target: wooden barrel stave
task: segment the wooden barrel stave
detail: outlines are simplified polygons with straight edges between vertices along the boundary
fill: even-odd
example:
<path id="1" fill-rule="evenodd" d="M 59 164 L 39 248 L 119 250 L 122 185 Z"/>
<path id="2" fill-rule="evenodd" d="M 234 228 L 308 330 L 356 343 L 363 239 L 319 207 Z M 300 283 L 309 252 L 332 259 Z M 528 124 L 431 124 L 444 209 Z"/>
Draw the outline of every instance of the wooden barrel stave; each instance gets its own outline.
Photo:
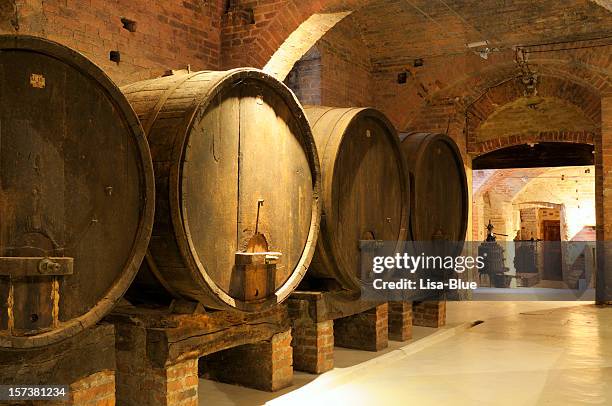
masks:
<path id="1" fill-rule="evenodd" d="M 308 124 L 295 97 L 283 84 L 256 69 L 238 69 L 225 72 L 197 72 L 136 83 L 123 89 L 142 120 L 148 135 L 156 171 L 157 201 L 156 219 L 146 268 L 176 297 L 199 301 L 212 308 L 258 311 L 275 305 L 286 298 L 302 278 L 313 254 L 320 213 L 319 195 L 320 183 L 318 159 Z M 267 249 L 282 252 L 272 280 L 268 280 L 263 297 L 246 299 L 239 270 L 236 265 L 236 253 L 248 251 L 261 252 L 262 246 L 250 247 L 257 233 L 265 236 Z M 136 288 L 150 290 L 139 277 Z"/>
<path id="2" fill-rule="evenodd" d="M 312 127 L 321 161 L 322 175 L 323 216 L 317 250 L 309 271 L 310 278 L 332 279 L 338 282 L 341 288 L 354 291 L 359 290 L 361 286 L 359 279 L 360 261 L 359 240 L 370 239 L 401 242 L 406 239 L 410 192 L 406 166 L 395 129 L 383 114 L 371 108 L 337 108 L 308 105 L 305 109 Z"/>
<path id="3" fill-rule="evenodd" d="M 0 259 L 5 265 L 0 265 L 0 348 L 29 348 L 49 345 L 72 336 L 100 320 L 122 296 L 136 274 L 144 255 L 152 227 L 154 203 L 152 163 L 146 139 L 134 112 L 119 90 L 101 70 L 82 55 L 54 42 L 29 36 L 0 36 L 0 91 L 5 108 L 0 109 L 0 167 Z M 7 261 L 17 259 L 22 264 L 41 262 L 40 258 L 50 256 L 53 263 L 72 263 L 71 274 L 46 274 L 23 277 L 16 274 L 18 268 L 5 266 Z"/>
<path id="4" fill-rule="evenodd" d="M 453 140 L 445 134 L 425 133 L 405 133 L 401 144 L 406 157 L 413 185 L 410 225 L 410 239 L 414 241 L 429 241 L 436 239 L 461 242 L 465 240 L 468 220 L 468 195 L 467 182 L 464 165 L 459 149 Z"/>

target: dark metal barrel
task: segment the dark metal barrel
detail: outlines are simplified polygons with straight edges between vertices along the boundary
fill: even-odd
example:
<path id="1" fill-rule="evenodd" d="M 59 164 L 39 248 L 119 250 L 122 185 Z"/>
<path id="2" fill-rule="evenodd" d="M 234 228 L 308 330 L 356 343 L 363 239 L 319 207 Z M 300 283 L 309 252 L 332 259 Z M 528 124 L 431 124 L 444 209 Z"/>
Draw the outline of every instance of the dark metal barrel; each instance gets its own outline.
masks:
<path id="1" fill-rule="evenodd" d="M 328 278 L 336 280 L 344 289 L 357 291 L 360 287 L 360 240 L 402 241 L 406 239 L 409 210 L 409 198 L 410 192 L 408 174 L 396 131 L 393 126 L 383 114 L 373 108 L 340 108 L 313 106 L 304 108 L 312 127 L 321 162 L 323 209 L 320 235 L 317 244 L 317 250 L 308 274 L 315 278 Z"/>
<path id="2" fill-rule="evenodd" d="M 314 141 L 304 113 L 292 92 L 280 82 L 259 70 L 244 68 L 221 72 L 206 71 L 173 75 L 133 84 L 122 89 L 142 121 L 152 152 L 156 181 L 156 212 L 154 228 L 146 264 L 131 290 L 141 301 L 160 299 L 160 286 L 174 298 L 198 301 L 211 308 L 257 311 L 279 304 L 297 287 L 310 263 L 315 248 L 320 216 L 320 170 Z"/>
<path id="3" fill-rule="evenodd" d="M 144 256 L 152 228 L 154 205 L 154 186 L 152 164 L 148 146 L 137 117 L 121 92 L 101 70 L 82 55 L 54 42 L 29 36 L 0 36 L 0 195 L 0 348 L 28 348 L 45 346 L 70 337 L 98 322 L 124 294 L 138 270 Z"/>

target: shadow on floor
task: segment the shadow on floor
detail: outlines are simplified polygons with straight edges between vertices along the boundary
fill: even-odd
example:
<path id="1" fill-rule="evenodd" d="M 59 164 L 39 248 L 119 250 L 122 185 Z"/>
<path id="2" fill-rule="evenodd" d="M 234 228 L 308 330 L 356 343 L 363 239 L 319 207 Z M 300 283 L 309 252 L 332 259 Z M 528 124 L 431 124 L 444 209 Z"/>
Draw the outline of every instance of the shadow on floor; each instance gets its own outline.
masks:
<path id="1" fill-rule="evenodd" d="M 298 371 L 294 371 L 293 385 L 280 391 L 273 393 L 227 384 L 204 379 L 200 379 L 199 388 L 199 406 L 251 406 L 262 405 L 271 400 L 300 388 L 318 378 L 319 376 Z M 347 368 L 370 360 L 417 341 L 434 333 L 437 329 L 424 327 L 413 327 L 413 339 L 405 342 L 389 341 L 389 346 L 385 349 L 378 352 L 371 352 L 335 347 L 334 356 L 335 368 Z"/>

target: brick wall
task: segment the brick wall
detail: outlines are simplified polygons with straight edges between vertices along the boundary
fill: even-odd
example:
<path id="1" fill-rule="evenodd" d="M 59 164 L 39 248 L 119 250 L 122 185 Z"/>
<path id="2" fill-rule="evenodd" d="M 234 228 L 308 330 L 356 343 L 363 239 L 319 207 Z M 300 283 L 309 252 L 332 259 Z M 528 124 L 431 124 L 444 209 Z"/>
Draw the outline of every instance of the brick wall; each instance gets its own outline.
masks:
<path id="1" fill-rule="evenodd" d="M 322 105 L 343 107 L 352 106 L 360 107 L 373 105 L 373 79 L 371 73 L 371 68 L 367 47 L 362 41 L 352 18 L 348 16 L 318 42 L 317 46 L 321 52 L 322 64 Z"/>
<path id="2" fill-rule="evenodd" d="M 407 16 L 399 5 L 360 7 L 368 3 L 362 0 L 313 2 L 301 2 L 290 0 L 173 0 L 168 2 L 80 0 L 9 0 L 0 10 L 3 17 L 0 32 L 30 33 L 54 39 L 83 52 L 104 68 L 119 85 L 156 76 L 169 68 L 215 69 L 249 65 L 262 67 L 293 30 L 314 13 L 352 9 L 360 10 L 343 19 L 318 42 L 322 57 L 321 103 L 331 105 L 373 105 L 387 114 L 400 130 L 438 131 L 446 132 L 457 141 L 463 153 L 467 148 L 463 128 L 466 122 L 465 109 L 470 111 L 467 122 L 473 130 L 496 108 L 514 100 L 520 89 L 514 81 L 491 89 L 492 84 L 517 73 L 512 52 L 493 53 L 487 61 L 472 53 L 426 58 L 422 67 L 411 66 L 412 60 L 402 60 L 404 46 L 429 52 L 432 40 L 439 49 L 448 48 L 450 38 L 439 33 L 439 26 L 424 23 L 418 15 Z M 558 71 L 563 64 L 555 62 L 555 68 L 538 66 L 541 76 L 540 93 L 567 100 L 578 106 L 590 117 L 599 111 L 597 91 L 577 83 L 576 77 L 599 89 L 605 89 L 611 82 L 575 64 L 568 73 Z M 547 60 L 577 61 L 608 68 L 611 62 L 596 48 L 544 54 Z M 403 38 L 400 32 L 390 32 L 388 28 L 399 21 L 400 16 L 415 26 L 410 37 Z M 461 31 L 463 22 L 444 13 L 444 23 L 450 31 Z M 136 33 L 122 28 L 121 17 L 136 20 Z M 392 7 L 399 8 L 381 25 L 375 17 Z M 590 7 L 579 15 L 593 15 L 593 21 L 602 17 L 596 8 Z M 109 60 L 109 51 L 120 51 L 121 61 L 118 65 Z M 407 85 L 397 84 L 397 73 L 409 72 Z M 517 19 L 533 19 L 532 13 L 512 15 Z M 565 29 L 569 32 L 578 22 L 572 20 Z M 319 102 L 317 97 L 305 97 L 305 102 Z M 494 12 L 488 5 L 481 12 Z M 541 26 L 534 34 L 547 32 Z M 556 17 L 551 9 L 548 19 Z M 465 8 L 460 3 L 453 7 Z M 486 92 L 488 97 L 478 98 Z"/>
<path id="3" fill-rule="evenodd" d="M 492 187 L 483 193 L 478 193 L 473 200 L 473 206 L 476 207 L 477 218 L 473 234 L 476 241 L 484 240 L 487 234 L 486 228 L 489 222 L 494 225 L 494 232 L 501 234 L 506 234 L 510 237 L 498 236 L 498 240 L 502 241 L 508 239 L 512 240 L 514 236 L 512 233 L 515 226 L 514 212 L 512 206 L 511 196 L 508 196 L 508 188 L 504 185 L 497 185 Z"/>
<path id="4" fill-rule="evenodd" d="M 322 97 L 321 91 L 322 69 L 321 54 L 316 46 L 315 46 L 295 64 L 293 68 L 288 75 L 285 82 L 290 89 L 292 89 L 296 96 L 303 105 L 321 105 Z"/>
<path id="5" fill-rule="evenodd" d="M 3 22 L 0 26 L 0 34 L 28 34 L 48 38 L 80 51 L 101 67 L 117 83 L 121 85 L 158 76 L 168 69 L 184 68 L 189 64 L 193 70 L 219 69 L 220 42 L 220 26 L 223 9 L 221 0 L 182 0 L 158 1 L 139 0 L 127 1 L 82 0 L 5 0 L 0 10 L 0 16 Z M 135 21 L 135 33 L 123 27 L 122 18 Z M 120 51 L 119 64 L 110 60 L 110 51 Z"/>
<path id="6" fill-rule="evenodd" d="M 282 42 L 287 32 L 274 29 L 271 25 L 278 12 L 283 10 L 292 2 L 289 0 L 230 0 L 225 3 L 225 12 L 222 22 L 222 45 L 223 51 L 221 65 L 225 69 L 243 66 L 252 66 L 261 68 Z M 293 25 L 297 26 L 301 22 L 294 17 Z M 262 43 L 271 45 L 264 48 L 259 43 L 260 38 Z"/>
<path id="7" fill-rule="evenodd" d="M 360 107 L 373 105 L 374 101 L 372 88 L 373 82 L 367 48 L 361 39 L 351 17 L 347 17 L 331 30 L 303 57 L 296 63 L 287 78 L 286 83 L 296 94 L 301 102 L 305 104 L 316 104 L 341 107 L 355 106 Z"/>
<path id="8" fill-rule="evenodd" d="M 117 325 L 117 399 L 119 404 L 128 405 L 162 405 L 193 406 L 198 404 L 198 359 L 190 359 L 162 368 L 155 367 L 147 356 L 146 330 L 135 326 Z"/>
<path id="9" fill-rule="evenodd" d="M 558 38 L 569 40 L 578 37 L 577 33 L 597 32 L 611 19 L 606 11 L 593 3 L 564 1 L 562 7 L 550 0 L 537 5 L 527 0 L 501 5 L 494 3 L 484 3 L 477 7 L 456 0 L 446 3 L 419 1 L 414 5 L 393 1 L 337 0 L 315 1 L 281 0 L 230 0 L 227 7 L 239 18 L 228 19 L 223 28 L 224 60 L 227 66 L 249 65 L 262 66 L 299 25 L 315 13 L 326 13 L 344 10 L 352 11 L 358 22 L 359 29 L 377 67 L 377 92 L 385 111 L 393 116 L 391 109 L 402 110 L 399 114 L 409 114 L 411 118 L 419 116 L 419 105 L 439 90 L 453 86 L 472 72 L 489 68 L 496 63 L 503 62 L 509 66 L 509 71 L 515 71 L 513 52 L 493 52 L 485 61 L 474 53 L 465 53 L 465 45 L 470 39 L 481 38 L 484 34 L 473 26 L 485 25 L 487 36 L 500 38 L 512 44 L 545 42 Z M 405 92 L 393 89 L 392 85 L 398 72 L 410 67 L 413 57 L 425 56 L 426 73 L 415 80 L 410 80 Z M 600 49 L 577 50 L 578 60 L 592 66 L 610 64 Z M 571 51 L 554 55 L 547 55 L 542 59 L 572 59 Z M 505 24 L 493 23 L 504 12 Z M 495 84 L 496 79 L 475 82 Z M 477 96 L 480 92 L 477 86 L 470 86 Z M 572 74 L 576 75 L 578 63 L 573 65 Z M 421 14 L 418 10 L 432 18 L 435 23 Z M 467 92 L 456 92 L 459 97 Z M 451 57 L 441 57 L 445 52 Z M 536 54 L 530 61 L 538 59 Z M 473 22 L 466 25 L 466 19 Z M 596 86 L 601 84 L 597 79 Z"/>
<path id="10" fill-rule="evenodd" d="M 535 207 L 526 208 L 520 209 L 520 238 L 523 240 L 538 239 L 539 234 L 538 219 L 538 209 Z"/>
<path id="11" fill-rule="evenodd" d="M 479 218 L 478 223 L 483 224 L 490 217 L 495 227 L 495 232 L 509 234 L 510 238 L 499 236 L 498 240 L 514 239 L 518 231 L 522 240 L 547 240 L 544 230 L 544 220 L 558 220 L 560 224 L 560 233 L 561 241 L 595 241 L 593 230 L 596 222 L 595 185 L 594 166 L 583 167 L 530 168 L 498 170 L 490 176 L 474 197 L 474 205 L 478 207 Z M 577 288 L 578 281 L 584 272 L 589 276 L 592 269 L 592 258 L 580 257 L 566 245 L 561 245 L 561 279 L 571 288 Z M 541 279 L 550 279 L 549 273 L 544 271 L 544 244 L 536 245 L 538 267 Z M 509 268 L 510 274 L 514 272 L 514 261 L 515 250 L 511 247 L 505 247 L 505 265 Z M 489 190 L 483 194 L 483 189 Z"/>
<path id="12" fill-rule="evenodd" d="M 553 207 L 564 208 L 560 218 L 562 225 L 562 240 L 570 240 L 585 228 L 595 225 L 595 168 L 590 167 L 532 168 L 497 170 L 476 193 L 473 198 L 476 213 L 474 238 L 482 241 L 486 232 L 484 227 L 490 218 L 495 227 L 494 231 L 503 234 L 509 234 L 508 238 L 500 236 L 499 240 L 513 239 L 520 230 L 522 239 L 542 238 L 540 227 L 542 219 L 537 207 Z"/>
<path id="13" fill-rule="evenodd" d="M 560 207 L 546 208 L 536 207 L 520 208 L 520 235 L 522 240 L 528 240 L 532 238 L 537 240 L 544 238 L 543 221 L 550 220 L 555 220 L 563 222 L 567 220 L 562 218 Z M 562 240 L 568 240 L 567 235 L 562 235 Z"/>
<path id="14" fill-rule="evenodd" d="M 58 401 L 42 401 L 38 402 L 24 401 L 14 403 L 21 405 L 59 405 L 99 406 L 115 404 L 115 372 L 116 368 L 115 343 L 115 329 L 112 324 L 104 323 L 99 323 L 73 336 L 51 345 L 21 350 L 0 350 L 0 380 L 1 384 L 22 385 L 67 385 L 70 393 L 66 400 Z"/>
<path id="15" fill-rule="evenodd" d="M 576 168 L 561 168 L 549 171 L 544 175 L 532 180 L 515 198 L 515 203 L 538 201 L 551 202 L 562 206 L 564 212 L 560 215 L 556 210 L 556 218 L 549 219 L 560 219 L 562 224 L 562 240 L 570 240 L 585 227 L 596 225 L 595 210 L 595 184 L 594 167 L 578 167 Z M 539 221 L 548 219 L 546 209 L 541 209 L 539 213 Z M 537 238 L 543 238 L 541 229 L 539 229 Z"/>

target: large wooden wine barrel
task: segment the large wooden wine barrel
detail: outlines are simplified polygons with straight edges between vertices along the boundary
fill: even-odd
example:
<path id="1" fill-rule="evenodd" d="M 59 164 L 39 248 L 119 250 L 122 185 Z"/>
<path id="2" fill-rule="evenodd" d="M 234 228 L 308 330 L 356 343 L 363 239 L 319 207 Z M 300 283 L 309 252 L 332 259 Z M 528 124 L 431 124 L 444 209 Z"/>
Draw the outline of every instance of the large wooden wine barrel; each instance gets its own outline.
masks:
<path id="1" fill-rule="evenodd" d="M 123 89 L 142 121 L 151 147 L 156 177 L 156 219 L 145 268 L 137 279 L 133 290 L 151 296 L 157 295 L 151 276 L 175 298 L 198 301 L 211 308 L 259 311 L 281 302 L 292 292 L 304 276 L 315 249 L 320 216 L 320 172 L 316 150 L 309 125 L 295 96 L 284 84 L 258 70 L 245 68 L 222 72 L 206 71 L 173 75 L 133 84 Z"/>
<path id="2" fill-rule="evenodd" d="M 82 55 L 54 42 L 27 36 L 0 36 L 0 348 L 28 348 L 45 346 L 72 336 L 100 320 L 124 294 L 137 272 L 145 254 L 153 223 L 154 187 L 152 164 L 148 146 L 137 117 L 121 92 L 101 70 Z"/>
<path id="3" fill-rule="evenodd" d="M 321 162 L 323 208 L 320 234 L 315 255 L 309 274 L 315 278 L 328 278 L 336 280 L 344 289 L 357 291 L 360 287 L 360 240 L 404 241 L 407 237 L 407 227 L 409 212 L 409 185 L 408 174 L 396 131 L 393 126 L 383 114 L 373 108 L 338 108 L 313 106 L 304 108 L 312 127 Z"/>
<path id="4" fill-rule="evenodd" d="M 402 142 L 402 149 L 405 153 L 410 173 L 412 186 L 410 226 L 410 239 L 414 241 L 426 241 L 439 240 L 460 242 L 465 240 L 468 220 L 468 193 L 465 169 L 458 147 L 452 139 L 445 134 L 421 133 L 404 134 Z"/>

